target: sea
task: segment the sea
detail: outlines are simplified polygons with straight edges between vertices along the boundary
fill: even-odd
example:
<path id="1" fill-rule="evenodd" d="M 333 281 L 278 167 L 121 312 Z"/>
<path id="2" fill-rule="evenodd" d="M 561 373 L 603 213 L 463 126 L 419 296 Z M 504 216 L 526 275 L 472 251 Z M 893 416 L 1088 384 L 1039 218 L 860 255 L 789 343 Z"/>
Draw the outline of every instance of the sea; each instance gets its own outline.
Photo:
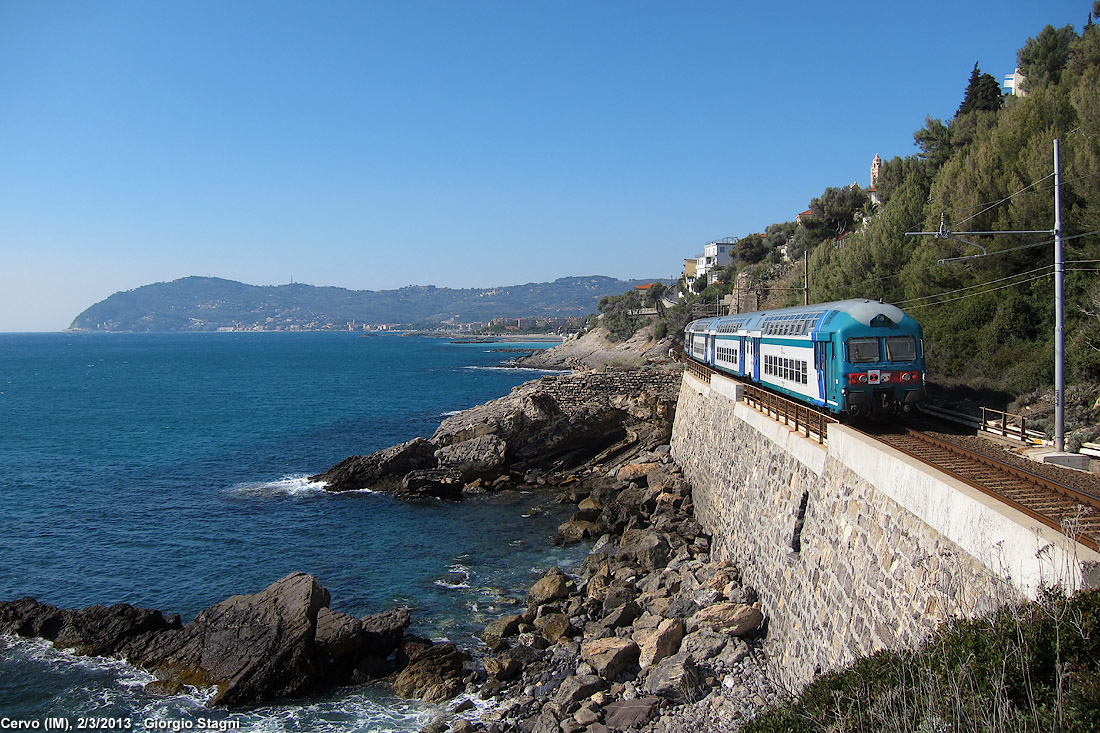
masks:
<path id="1" fill-rule="evenodd" d="M 0 601 L 28 596 L 64 608 L 121 602 L 181 614 L 185 623 L 203 609 L 232 595 L 256 592 L 293 571 L 311 573 L 331 592 L 332 609 L 357 616 L 401 606 L 412 608 L 411 632 L 478 651 L 477 635 L 488 621 L 519 606 L 528 586 L 549 566 L 573 569 L 585 558 L 586 546 L 555 547 L 551 537 L 569 509 L 555 503 L 553 493 L 509 491 L 456 503 L 404 503 L 377 492 L 328 493 L 307 478 L 350 455 L 367 453 L 432 432 L 447 415 L 503 395 L 540 373 L 504 366 L 513 355 L 495 350 L 547 344 L 457 343 L 434 337 L 344 332 L 126 334 L 65 332 L 0 336 Z M 152 676 L 117 659 L 80 657 L 39 640 L 0 636 L 0 724 L 143 730 L 416 731 L 444 711 L 440 706 L 398 699 L 384 685 L 347 688 L 273 705 L 229 710 L 205 707 L 212 690 L 188 688 L 182 694 L 158 698 L 142 690 Z M 473 716 L 486 705 L 476 700 Z"/>

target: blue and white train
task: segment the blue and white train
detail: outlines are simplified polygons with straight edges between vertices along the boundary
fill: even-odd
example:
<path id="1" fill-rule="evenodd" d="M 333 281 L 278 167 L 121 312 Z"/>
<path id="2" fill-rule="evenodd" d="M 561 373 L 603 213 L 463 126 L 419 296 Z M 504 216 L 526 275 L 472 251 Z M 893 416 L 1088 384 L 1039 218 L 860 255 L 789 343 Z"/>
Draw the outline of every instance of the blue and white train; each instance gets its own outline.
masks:
<path id="1" fill-rule="evenodd" d="M 855 299 L 695 320 L 684 328 L 684 354 L 714 369 L 747 379 L 787 396 L 841 416 L 886 416 L 910 411 L 925 400 L 923 339 L 920 325 L 898 307 L 873 300 Z"/>

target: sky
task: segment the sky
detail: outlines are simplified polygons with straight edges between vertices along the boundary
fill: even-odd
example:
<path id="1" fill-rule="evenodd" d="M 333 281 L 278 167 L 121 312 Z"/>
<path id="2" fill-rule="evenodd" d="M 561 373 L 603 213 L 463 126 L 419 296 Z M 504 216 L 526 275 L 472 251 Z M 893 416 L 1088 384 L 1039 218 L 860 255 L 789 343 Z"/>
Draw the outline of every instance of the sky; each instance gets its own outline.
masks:
<path id="1" fill-rule="evenodd" d="M 118 291 L 195 274 L 261 285 L 300 283 L 379 291 L 413 285 L 483 288 L 589 275 L 650 279 L 675 277 L 709 240 L 743 236 L 792 219 L 829 186 L 868 185 L 871 160 L 914 154 L 913 136 L 928 116 L 948 120 L 959 107 L 974 64 L 1000 81 L 1014 69 L 1017 50 L 1046 25 L 1083 27 L 1092 1 L 759 2 L 684 0 L 160 0 L 0 0 L 0 331 L 62 331 L 80 311 Z"/>

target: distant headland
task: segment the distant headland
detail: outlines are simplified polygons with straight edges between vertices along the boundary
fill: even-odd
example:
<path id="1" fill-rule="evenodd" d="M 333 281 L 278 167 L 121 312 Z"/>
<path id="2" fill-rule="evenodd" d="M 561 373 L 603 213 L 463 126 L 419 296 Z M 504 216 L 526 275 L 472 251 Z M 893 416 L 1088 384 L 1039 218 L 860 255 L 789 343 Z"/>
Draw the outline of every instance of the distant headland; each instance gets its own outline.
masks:
<path id="1" fill-rule="evenodd" d="M 620 294 L 648 280 L 620 280 L 604 276 L 568 277 L 548 282 L 479 289 L 456 289 L 417 285 L 384 291 L 356 290 L 294 283 L 276 286 L 257 286 L 219 278 L 194 276 L 148 285 L 115 294 L 83 311 L 71 322 L 70 331 L 150 332 L 376 330 L 439 328 L 475 333 L 522 329 L 526 331 L 552 331 L 577 330 L 588 315 L 595 313 L 598 300 L 603 296 Z"/>

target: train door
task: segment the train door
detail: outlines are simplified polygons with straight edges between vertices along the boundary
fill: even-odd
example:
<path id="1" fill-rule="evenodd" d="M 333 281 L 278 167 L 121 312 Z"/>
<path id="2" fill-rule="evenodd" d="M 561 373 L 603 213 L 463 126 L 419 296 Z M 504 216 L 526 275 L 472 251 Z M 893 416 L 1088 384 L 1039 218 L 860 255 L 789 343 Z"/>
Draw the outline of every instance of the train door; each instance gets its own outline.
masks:
<path id="1" fill-rule="evenodd" d="M 746 340 L 746 373 L 754 380 L 759 381 L 759 370 L 757 364 L 758 339 L 750 336 Z"/>
<path id="2" fill-rule="evenodd" d="M 817 388 L 818 396 L 823 403 L 827 401 L 828 379 L 828 353 L 827 351 L 829 342 L 821 341 L 814 341 L 814 361 L 817 372 Z"/>

